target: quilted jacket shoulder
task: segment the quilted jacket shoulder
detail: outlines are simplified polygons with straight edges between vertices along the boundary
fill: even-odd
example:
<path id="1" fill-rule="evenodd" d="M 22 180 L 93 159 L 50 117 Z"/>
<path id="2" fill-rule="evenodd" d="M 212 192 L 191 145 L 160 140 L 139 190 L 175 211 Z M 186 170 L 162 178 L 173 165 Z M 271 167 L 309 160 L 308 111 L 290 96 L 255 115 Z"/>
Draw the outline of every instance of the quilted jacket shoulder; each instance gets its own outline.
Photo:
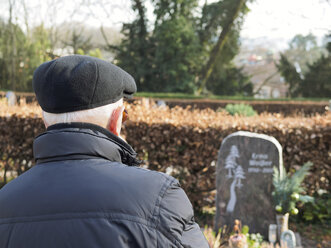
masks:
<path id="1" fill-rule="evenodd" d="M 80 128 L 69 128 L 47 133 L 36 139 L 34 148 L 43 147 L 34 153 L 40 162 L 31 169 L 5 186 L 0 191 L 0 247 L 136 247 L 209 247 L 193 217 L 193 210 L 190 202 L 176 179 L 165 174 L 123 164 L 122 158 L 130 153 L 130 147 L 122 148 L 121 142 L 105 136 L 101 133 Z"/>

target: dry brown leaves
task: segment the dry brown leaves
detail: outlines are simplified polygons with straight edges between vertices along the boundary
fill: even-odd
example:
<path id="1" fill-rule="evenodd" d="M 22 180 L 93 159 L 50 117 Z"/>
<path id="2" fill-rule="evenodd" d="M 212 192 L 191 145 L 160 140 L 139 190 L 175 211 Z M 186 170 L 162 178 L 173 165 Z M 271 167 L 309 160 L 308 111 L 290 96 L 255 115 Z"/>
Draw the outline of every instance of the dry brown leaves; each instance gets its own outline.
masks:
<path id="1" fill-rule="evenodd" d="M 305 117 L 301 115 L 289 117 L 285 117 L 280 114 L 271 114 L 265 113 L 257 116 L 251 117 L 232 116 L 223 111 L 224 112 L 219 112 L 209 109 L 203 109 L 203 110 L 188 108 L 184 109 L 180 107 L 176 107 L 171 109 L 168 107 L 158 107 L 154 103 L 149 103 L 149 105 L 138 102 L 134 104 L 127 104 L 126 107 L 129 112 L 130 120 L 134 122 L 144 122 L 148 124 L 170 124 L 176 126 L 187 126 L 196 127 L 200 129 L 213 128 L 219 129 L 236 128 L 253 128 L 257 126 L 269 129 L 275 128 L 278 129 L 288 129 L 302 127 L 309 129 L 319 127 L 331 126 L 331 112 L 324 115 L 318 115 L 311 117 Z"/>
<path id="2" fill-rule="evenodd" d="M 136 102 L 133 104 L 126 104 L 126 107 L 129 112 L 129 117 L 132 122 L 143 122 L 149 124 L 170 124 L 174 126 L 186 126 L 195 127 L 199 129 L 214 128 L 218 129 L 237 128 L 250 128 L 258 126 L 268 129 L 276 128 L 277 129 L 288 129 L 302 127 L 309 129 L 320 127 L 331 127 L 331 111 L 323 116 L 318 114 L 312 117 L 305 117 L 301 115 L 288 117 L 285 117 L 280 114 L 271 114 L 265 113 L 252 117 L 232 116 L 223 111 L 218 112 L 210 109 L 205 109 L 201 110 L 197 109 L 176 107 L 171 109 L 168 107 L 157 107 L 157 105 L 153 103 L 149 103 L 149 106 L 140 102 Z M 0 101 L 0 116 L 7 117 L 14 115 L 21 117 L 41 118 L 41 107 L 37 104 L 28 104 L 22 103 L 18 106 L 8 106 L 5 101 Z"/>
<path id="3" fill-rule="evenodd" d="M 25 117 L 36 118 L 41 118 L 41 109 L 39 105 L 35 103 L 36 104 L 27 104 L 23 102 L 20 103 L 20 105 L 12 106 L 8 106 L 6 99 L 1 99 L 0 102 L 0 116 L 3 117 L 9 117 L 13 115 L 17 115 L 17 116 L 25 118 Z"/>
<path id="4" fill-rule="evenodd" d="M 279 114 L 263 114 L 253 117 L 231 116 L 224 112 L 219 112 L 208 109 L 201 110 L 189 108 L 176 107 L 171 109 L 167 107 L 158 107 L 151 102 L 138 102 L 131 104 L 126 104 L 130 120 L 123 129 L 123 133 L 126 137 L 128 142 L 137 152 L 146 167 L 156 170 L 169 173 L 179 179 L 192 202 L 196 210 L 200 210 L 205 206 L 215 206 L 215 165 L 218 150 L 223 139 L 231 133 L 241 130 L 263 133 L 275 137 L 283 147 L 284 163 L 288 170 L 297 169 L 308 161 L 313 162 L 312 174 L 304 181 L 311 195 L 318 189 L 328 189 L 330 185 L 331 169 L 331 113 L 311 117 L 297 116 L 285 117 Z M 4 102 L 0 102 L 0 133 L 2 138 L 0 142 L 0 153 L 3 157 L 0 167 L 11 171 L 15 170 L 19 174 L 30 168 L 33 159 L 32 150 L 32 145 L 34 137 L 45 130 L 41 120 L 41 110 L 39 106 L 23 104 L 19 106 L 9 107 Z M 0 184 L 2 179 L 0 174 Z"/>

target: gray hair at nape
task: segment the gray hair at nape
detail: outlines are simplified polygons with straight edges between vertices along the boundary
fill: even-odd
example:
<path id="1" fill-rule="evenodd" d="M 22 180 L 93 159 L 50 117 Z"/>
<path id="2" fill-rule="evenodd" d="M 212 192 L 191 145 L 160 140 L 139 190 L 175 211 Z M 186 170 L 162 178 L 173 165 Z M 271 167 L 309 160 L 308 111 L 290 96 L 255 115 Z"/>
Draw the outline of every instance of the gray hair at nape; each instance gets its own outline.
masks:
<path id="1" fill-rule="evenodd" d="M 123 97 L 120 100 L 114 103 L 95 108 L 91 109 L 71 112 L 65 113 L 56 114 L 54 113 L 50 113 L 43 111 L 42 112 L 43 119 L 46 127 L 56 124 L 61 123 L 84 122 L 95 124 L 100 126 L 106 128 L 110 119 L 111 115 L 115 109 L 123 105 Z"/>

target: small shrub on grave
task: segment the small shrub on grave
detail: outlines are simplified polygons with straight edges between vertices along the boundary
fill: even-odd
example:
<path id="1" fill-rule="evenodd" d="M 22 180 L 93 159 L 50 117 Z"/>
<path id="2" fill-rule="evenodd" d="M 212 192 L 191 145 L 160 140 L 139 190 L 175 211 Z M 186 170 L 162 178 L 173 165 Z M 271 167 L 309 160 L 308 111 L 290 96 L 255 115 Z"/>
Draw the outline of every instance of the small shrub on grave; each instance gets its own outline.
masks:
<path id="1" fill-rule="evenodd" d="M 236 115 L 243 116 L 247 117 L 254 116 L 257 114 L 252 107 L 252 106 L 244 104 L 227 104 L 225 108 L 226 111 L 231 115 Z"/>
<path id="2" fill-rule="evenodd" d="M 315 223 L 330 224 L 331 222 L 331 193 L 320 189 L 321 193 L 318 192 L 314 194 L 314 198 L 315 200 L 314 202 L 310 202 L 301 207 L 301 213 L 298 217 L 306 222 Z"/>
<path id="3" fill-rule="evenodd" d="M 307 195 L 303 195 L 306 191 L 302 183 L 306 176 L 308 175 L 309 171 L 313 165 L 311 162 L 306 163 L 298 170 L 292 175 L 288 174 L 282 164 L 279 171 L 276 167 L 274 167 L 273 182 L 274 190 L 272 194 L 274 199 L 275 206 L 275 210 L 279 213 L 283 214 L 290 213 L 293 215 L 298 215 L 298 210 L 296 207 L 297 202 L 301 202 L 301 204 L 315 201 L 313 197 Z"/>

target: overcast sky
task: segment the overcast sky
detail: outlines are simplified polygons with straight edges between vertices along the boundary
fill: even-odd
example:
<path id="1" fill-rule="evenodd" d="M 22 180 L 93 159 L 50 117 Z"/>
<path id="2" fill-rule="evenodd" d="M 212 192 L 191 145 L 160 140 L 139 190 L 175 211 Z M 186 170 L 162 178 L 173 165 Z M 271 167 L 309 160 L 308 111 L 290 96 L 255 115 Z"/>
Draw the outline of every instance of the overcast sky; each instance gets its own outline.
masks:
<path id="1" fill-rule="evenodd" d="M 291 38 L 296 34 L 301 34 L 305 35 L 310 32 L 318 36 L 324 36 L 328 30 L 331 31 L 331 3 L 326 0 L 257 0 L 249 5 L 251 12 L 247 15 L 242 32 L 242 36 L 250 38 L 256 38 L 266 36 L 270 38 Z"/>
<path id="2" fill-rule="evenodd" d="M 241 35 L 244 38 L 261 40 L 265 38 L 273 40 L 277 40 L 286 44 L 296 34 L 301 34 L 305 35 L 311 32 L 318 37 L 322 37 L 329 31 L 331 31 L 331 1 L 325 0 L 256 0 L 248 4 L 251 10 L 246 17 Z M 99 26 L 102 24 L 105 26 L 115 26 L 120 29 L 122 23 L 132 20 L 134 16 L 130 6 L 130 0 L 85 0 L 88 2 L 95 2 L 90 8 L 81 6 L 81 1 L 67 1 L 63 0 L 63 4 L 57 4 L 57 9 L 51 9 L 44 2 L 60 2 L 57 0 L 26 0 L 29 17 L 35 23 L 42 21 L 46 22 L 60 23 L 64 21 L 76 20 L 94 26 Z M 7 11 L 1 11 L 6 8 L 8 0 L 0 0 L 0 14 L 8 18 Z M 152 9 L 150 4 L 146 4 L 149 18 L 153 16 Z M 202 5 L 206 0 L 199 0 Z M 207 0 L 209 3 L 215 0 Z M 95 15 L 89 15 L 92 11 Z M 78 12 L 84 14 L 77 14 Z"/>

